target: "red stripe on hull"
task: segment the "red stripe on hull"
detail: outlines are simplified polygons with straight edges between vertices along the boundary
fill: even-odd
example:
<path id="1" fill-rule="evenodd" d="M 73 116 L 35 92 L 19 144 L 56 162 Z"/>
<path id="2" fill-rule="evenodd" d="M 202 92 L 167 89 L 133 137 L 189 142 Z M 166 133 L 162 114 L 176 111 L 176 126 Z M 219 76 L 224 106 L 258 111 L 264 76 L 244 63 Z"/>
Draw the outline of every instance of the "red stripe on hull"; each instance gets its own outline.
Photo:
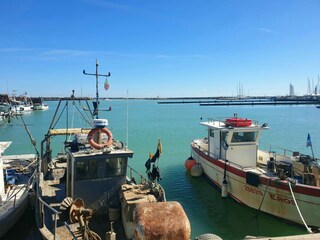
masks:
<path id="1" fill-rule="evenodd" d="M 260 181 L 261 184 L 266 186 L 273 187 L 279 189 L 284 190 L 289 192 L 290 190 L 288 184 L 286 180 L 280 180 L 279 178 L 275 177 L 268 177 L 264 175 L 259 177 Z M 320 188 L 318 187 L 306 185 L 296 184 L 293 188 L 294 192 L 297 193 L 306 195 L 311 196 L 320 197 Z M 225 162 L 224 160 L 214 159 L 201 151 L 197 148 L 193 146 L 192 145 L 192 149 L 205 160 L 220 168 L 224 171 Z M 233 174 L 243 178 L 246 179 L 246 172 L 240 169 L 230 165 L 228 165 L 227 170 L 227 172 L 229 172 Z M 208 178 L 213 181 L 210 177 Z M 221 185 L 218 186 L 221 188 Z"/>

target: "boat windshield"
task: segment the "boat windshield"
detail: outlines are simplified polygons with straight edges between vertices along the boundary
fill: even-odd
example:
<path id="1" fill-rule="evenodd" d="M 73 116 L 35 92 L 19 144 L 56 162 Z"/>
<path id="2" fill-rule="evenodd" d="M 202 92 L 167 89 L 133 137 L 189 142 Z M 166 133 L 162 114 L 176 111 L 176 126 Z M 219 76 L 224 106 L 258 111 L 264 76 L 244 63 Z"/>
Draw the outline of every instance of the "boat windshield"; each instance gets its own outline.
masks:
<path id="1" fill-rule="evenodd" d="M 75 178 L 76 180 L 99 179 L 107 178 L 117 176 L 122 176 L 126 173 L 126 169 L 125 159 L 120 157 L 118 158 L 96 159 L 85 159 L 77 160 L 75 163 Z"/>
<path id="2" fill-rule="evenodd" d="M 233 134 L 231 140 L 232 143 L 247 142 L 255 142 L 257 137 L 258 133 L 257 131 L 252 131 L 248 132 L 233 132 Z"/>

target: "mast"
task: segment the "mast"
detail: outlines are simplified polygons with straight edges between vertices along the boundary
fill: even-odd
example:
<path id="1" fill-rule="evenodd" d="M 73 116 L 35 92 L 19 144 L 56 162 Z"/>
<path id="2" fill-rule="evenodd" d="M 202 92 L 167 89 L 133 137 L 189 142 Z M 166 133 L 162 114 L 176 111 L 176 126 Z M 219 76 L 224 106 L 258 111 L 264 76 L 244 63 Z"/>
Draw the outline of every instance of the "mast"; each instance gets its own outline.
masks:
<path id="1" fill-rule="evenodd" d="M 105 75 L 103 74 L 99 74 L 98 72 L 98 68 L 99 64 L 97 59 L 96 62 L 96 72 L 95 74 L 91 73 L 86 73 L 84 69 L 83 72 L 83 74 L 88 75 L 96 76 L 96 105 L 94 106 L 95 110 L 94 108 L 94 114 L 92 115 L 96 115 L 97 120 L 99 118 L 98 113 L 99 98 L 98 83 L 98 79 L 101 75 L 103 77 L 107 77 L 111 76 L 110 72 L 107 72 L 109 73 Z"/>

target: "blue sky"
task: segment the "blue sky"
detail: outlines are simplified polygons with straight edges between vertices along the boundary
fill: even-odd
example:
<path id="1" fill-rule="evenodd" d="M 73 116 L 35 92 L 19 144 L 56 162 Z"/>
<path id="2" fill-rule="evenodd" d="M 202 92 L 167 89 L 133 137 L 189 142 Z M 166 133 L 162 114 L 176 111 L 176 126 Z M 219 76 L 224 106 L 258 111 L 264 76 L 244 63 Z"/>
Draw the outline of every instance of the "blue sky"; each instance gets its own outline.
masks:
<path id="1" fill-rule="evenodd" d="M 26 92 L 31 96 L 69 96 L 74 88 L 78 96 L 95 96 L 95 78 L 83 75 L 81 70 L 94 73 L 96 58 L 100 64 L 99 70 L 101 74 L 112 73 L 109 79 L 110 89 L 106 92 L 103 88 L 104 78 L 99 78 L 100 96 L 113 97 L 125 97 L 128 91 L 130 97 L 176 97 L 237 96 L 237 86 L 241 85 L 245 95 L 289 95 L 289 86 L 292 82 L 296 94 L 301 95 L 306 94 L 308 89 L 308 77 L 316 86 L 320 72 L 320 0 L 185 0 L 162 0 L 158 1 L 146 0 L 119 0 L 115 1 L 93 0 L 11 0 L 0 2 L 0 92 L 10 94 L 15 90 L 18 95 Z"/>

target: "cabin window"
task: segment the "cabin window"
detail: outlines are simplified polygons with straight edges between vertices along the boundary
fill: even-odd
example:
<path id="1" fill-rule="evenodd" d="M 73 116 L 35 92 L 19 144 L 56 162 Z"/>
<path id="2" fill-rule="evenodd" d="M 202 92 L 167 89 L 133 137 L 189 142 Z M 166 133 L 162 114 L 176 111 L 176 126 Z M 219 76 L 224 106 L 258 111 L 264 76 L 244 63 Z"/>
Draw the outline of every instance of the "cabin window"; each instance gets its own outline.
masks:
<path id="1" fill-rule="evenodd" d="M 227 136 L 228 132 L 221 132 L 221 139 L 222 141 L 226 141 Z"/>
<path id="2" fill-rule="evenodd" d="M 210 137 L 214 138 L 214 130 L 212 129 L 210 129 L 209 133 Z"/>
<path id="3" fill-rule="evenodd" d="M 126 168 L 125 159 L 123 158 L 114 158 L 110 159 L 106 159 L 105 162 L 105 176 L 108 177 L 116 176 L 120 176 L 125 174 L 125 166 Z"/>
<path id="4" fill-rule="evenodd" d="M 89 160 L 83 159 L 85 160 L 77 160 L 75 163 L 76 180 L 95 179 L 99 178 L 98 177 L 98 161 L 97 159 L 93 159 Z"/>
<path id="5" fill-rule="evenodd" d="M 257 133 L 258 132 L 233 132 L 232 138 L 231 141 L 232 143 L 247 142 L 254 142 L 256 141 Z"/>

